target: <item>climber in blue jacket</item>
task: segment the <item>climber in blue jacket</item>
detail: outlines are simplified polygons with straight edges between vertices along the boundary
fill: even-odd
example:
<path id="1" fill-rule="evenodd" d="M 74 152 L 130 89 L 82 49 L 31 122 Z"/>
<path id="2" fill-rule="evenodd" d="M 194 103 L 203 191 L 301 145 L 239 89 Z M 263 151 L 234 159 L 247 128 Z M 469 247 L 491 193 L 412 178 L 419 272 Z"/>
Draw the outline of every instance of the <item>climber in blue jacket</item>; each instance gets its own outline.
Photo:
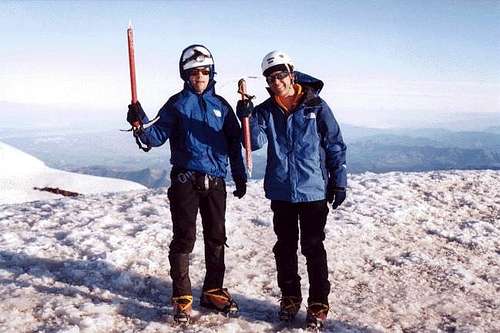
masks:
<path id="1" fill-rule="evenodd" d="M 267 142 L 267 163 L 264 182 L 265 196 L 271 200 L 271 208 L 274 214 L 273 223 L 277 241 L 273 249 L 277 266 L 278 284 L 282 293 L 280 308 L 280 319 L 288 321 L 293 319 L 299 310 L 302 301 L 300 279 L 298 272 L 297 254 L 299 234 L 302 254 L 306 257 L 308 275 L 310 283 L 306 321 L 308 326 L 322 327 L 329 310 L 328 297 L 330 289 L 326 254 L 323 243 L 325 236 L 324 230 L 328 212 L 327 202 L 331 202 L 334 210 L 346 199 L 347 174 L 346 165 L 346 147 L 343 141 L 339 126 L 326 102 L 318 96 L 324 82 L 294 70 L 293 62 L 287 54 L 279 51 L 273 51 L 266 55 L 262 62 L 262 71 L 268 84 L 269 98 L 254 108 L 251 100 L 239 101 L 237 105 L 237 114 L 239 118 L 249 117 L 252 150 L 261 149 Z"/>
<path id="2" fill-rule="evenodd" d="M 205 248 L 206 273 L 200 302 L 202 306 L 229 314 L 237 314 L 238 306 L 229 293 L 223 286 L 225 267 L 224 263 L 226 191 L 225 179 L 229 160 L 232 176 L 236 186 L 235 196 L 239 198 L 245 196 L 247 179 L 241 151 L 241 128 L 231 106 L 221 97 L 215 93 L 214 66 L 213 56 L 207 48 L 202 45 L 191 45 L 182 52 L 179 64 L 180 75 L 184 82 L 183 90 L 171 97 L 161 109 L 153 125 L 135 127 L 134 134 L 141 143 L 149 147 L 157 147 L 169 140 L 171 153 L 171 185 L 168 191 L 173 227 L 173 239 L 170 245 L 169 257 L 172 282 L 172 302 L 174 310 L 174 319 L 180 323 L 189 323 L 193 300 L 189 272 L 189 255 L 193 249 L 196 237 L 196 217 L 199 209 L 201 215 Z M 147 124 L 149 120 L 138 102 L 130 105 L 127 120 L 132 124 Z"/>

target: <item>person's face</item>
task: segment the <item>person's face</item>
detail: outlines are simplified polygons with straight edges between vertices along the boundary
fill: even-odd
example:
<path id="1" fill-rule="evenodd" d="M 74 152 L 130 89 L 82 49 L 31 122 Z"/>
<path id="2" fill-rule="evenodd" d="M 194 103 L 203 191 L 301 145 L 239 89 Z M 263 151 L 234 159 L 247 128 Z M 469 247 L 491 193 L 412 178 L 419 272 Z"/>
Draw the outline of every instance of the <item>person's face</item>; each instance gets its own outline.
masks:
<path id="1" fill-rule="evenodd" d="M 284 71 L 274 71 L 270 75 L 266 77 L 266 80 L 273 93 L 278 96 L 286 96 L 293 92 L 292 87 L 293 82 L 292 79 L 292 74 L 288 72 Z"/>
<path id="2" fill-rule="evenodd" d="M 209 82 L 209 78 L 210 70 L 208 67 L 197 67 L 199 68 L 194 68 L 189 70 L 188 74 L 189 76 L 189 80 L 191 85 L 197 94 L 200 94 L 204 92 L 204 91 L 207 87 Z"/>

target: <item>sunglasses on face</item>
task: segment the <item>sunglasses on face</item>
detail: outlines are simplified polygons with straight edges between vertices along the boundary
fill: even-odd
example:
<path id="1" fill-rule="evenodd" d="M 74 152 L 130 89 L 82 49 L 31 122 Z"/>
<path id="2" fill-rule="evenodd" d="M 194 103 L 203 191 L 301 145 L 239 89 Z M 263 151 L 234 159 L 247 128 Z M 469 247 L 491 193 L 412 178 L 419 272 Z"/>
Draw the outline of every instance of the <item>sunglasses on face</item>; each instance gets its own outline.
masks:
<path id="1" fill-rule="evenodd" d="M 276 80 L 282 80 L 286 78 L 290 73 L 288 72 L 283 71 L 267 76 L 266 79 L 267 83 L 270 84 Z"/>
<path id="2" fill-rule="evenodd" d="M 210 70 L 208 69 L 193 69 L 189 71 L 189 76 L 196 76 L 201 73 L 202 75 L 206 76 L 210 74 Z"/>

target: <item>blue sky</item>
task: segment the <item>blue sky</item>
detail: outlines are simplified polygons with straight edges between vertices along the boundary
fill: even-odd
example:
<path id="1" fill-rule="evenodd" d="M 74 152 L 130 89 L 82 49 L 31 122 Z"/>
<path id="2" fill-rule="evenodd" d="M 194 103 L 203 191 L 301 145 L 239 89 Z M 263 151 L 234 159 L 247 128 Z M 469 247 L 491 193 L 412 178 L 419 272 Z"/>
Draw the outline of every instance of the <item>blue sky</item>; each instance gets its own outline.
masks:
<path id="1" fill-rule="evenodd" d="M 279 49 L 289 53 L 296 63 L 296 68 L 326 81 L 323 96 L 334 108 L 341 119 L 352 120 L 384 113 L 403 112 L 500 112 L 500 1 L 456 1 L 168 1 L 123 2 L 85 1 L 4 1 L 0 3 L 0 25 L 3 46 L 0 51 L 0 101 L 33 104 L 59 105 L 91 109 L 109 109 L 121 113 L 130 99 L 127 63 L 126 28 L 130 18 L 135 28 L 139 99 L 154 113 L 181 85 L 178 73 L 178 58 L 182 49 L 192 43 L 204 43 L 214 54 L 218 73 L 219 92 L 230 101 L 236 101 L 234 84 L 239 77 L 260 74 L 260 60 L 269 51 Z M 260 78 L 251 86 L 261 101 L 265 98 L 264 82 Z"/>

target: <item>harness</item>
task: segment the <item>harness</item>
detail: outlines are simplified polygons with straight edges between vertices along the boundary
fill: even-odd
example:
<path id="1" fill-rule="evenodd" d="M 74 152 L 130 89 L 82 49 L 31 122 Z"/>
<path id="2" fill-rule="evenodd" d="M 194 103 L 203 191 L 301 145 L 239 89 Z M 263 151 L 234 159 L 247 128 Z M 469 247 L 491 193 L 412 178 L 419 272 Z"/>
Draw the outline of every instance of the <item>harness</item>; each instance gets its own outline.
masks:
<path id="1" fill-rule="evenodd" d="M 172 182 L 176 181 L 182 184 L 185 184 L 190 181 L 196 190 L 201 192 L 214 189 L 221 189 L 225 187 L 225 182 L 222 177 L 218 177 L 195 171 L 173 168 L 171 172 L 171 178 Z"/>

